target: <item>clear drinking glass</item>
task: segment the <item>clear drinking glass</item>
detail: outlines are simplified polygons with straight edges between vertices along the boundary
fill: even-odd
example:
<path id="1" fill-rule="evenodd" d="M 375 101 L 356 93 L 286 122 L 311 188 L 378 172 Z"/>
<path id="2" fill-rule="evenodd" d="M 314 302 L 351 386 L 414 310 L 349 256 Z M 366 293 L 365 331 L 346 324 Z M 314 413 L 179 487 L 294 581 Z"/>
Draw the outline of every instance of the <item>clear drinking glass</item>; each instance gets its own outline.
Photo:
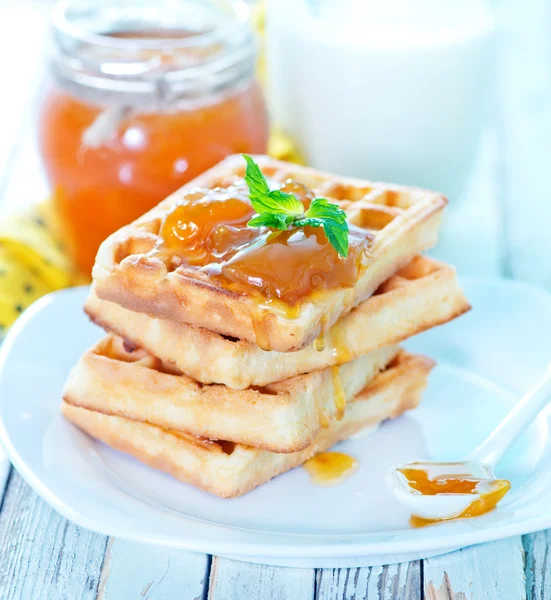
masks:
<path id="1" fill-rule="evenodd" d="M 269 95 L 275 121 L 293 135 L 314 167 L 348 175 L 438 189 L 454 199 L 460 196 L 470 171 L 479 142 L 491 112 L 494 69 L 494 18 L 483 0 L 446 1 L 437 0 L 269 0 L 267 12 Z"/>

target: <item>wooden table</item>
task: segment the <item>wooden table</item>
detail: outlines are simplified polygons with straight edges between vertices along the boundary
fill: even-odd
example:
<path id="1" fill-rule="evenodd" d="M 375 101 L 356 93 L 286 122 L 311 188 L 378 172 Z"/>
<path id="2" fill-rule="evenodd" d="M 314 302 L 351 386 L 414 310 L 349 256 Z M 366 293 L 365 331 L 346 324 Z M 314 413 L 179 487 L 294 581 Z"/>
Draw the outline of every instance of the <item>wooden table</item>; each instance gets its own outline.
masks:
<path id="1" fill-rule="evenodd" d="M 423 561 L 360 569 L 288 569 L 248 564 L 222 558 L 146 546 L 91 533 L 66 521 L 36 496 L 4 458 L 0 462 L 0 599 L 196 600 L 303 599 L 378 599 L 484 600 L 551 599 L 551 530 L 477 546 Z M 551 288 L 551 253 L 548 246 L 551 228 L 551 199 L 548 189 L 551 147 L 551 54 L 548 41 L 551 30 L 551 12 L 547 0 L 531 0 L 525 3 L 503 0 L 499 88 L 501 98 L 494 125 L 486 136 L 470 189 L 465 199 L 450 208 L 444 234 L 436 255 L 457 265 L 463 274 L 520 277 Z M 49 3 L 36 0 L 0 1 L 0 65 L 4 83 L 0 110 L 0 214 L 40 199 L 45 191 L 34 143 L 35 97 L 43 74 L 43 52 Z"/>

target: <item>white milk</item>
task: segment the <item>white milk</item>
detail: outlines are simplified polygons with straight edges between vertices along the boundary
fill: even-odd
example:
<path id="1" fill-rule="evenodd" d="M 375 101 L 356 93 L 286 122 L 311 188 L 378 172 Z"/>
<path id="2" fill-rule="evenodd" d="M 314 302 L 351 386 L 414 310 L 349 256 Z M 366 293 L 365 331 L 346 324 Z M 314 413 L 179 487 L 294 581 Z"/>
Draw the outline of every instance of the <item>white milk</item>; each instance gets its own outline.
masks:
<path id="1" fill-rule="evenodd" d="M 440 190 L 453 197 L 460 195 L 492 105 L 494 53 L 494 27 L 492 17 L 482 0 L 268 0 L 268 37 L 267 51 L 273 119 L 296 138 L 312 166 L 342 174 L 423 186 Z"/>

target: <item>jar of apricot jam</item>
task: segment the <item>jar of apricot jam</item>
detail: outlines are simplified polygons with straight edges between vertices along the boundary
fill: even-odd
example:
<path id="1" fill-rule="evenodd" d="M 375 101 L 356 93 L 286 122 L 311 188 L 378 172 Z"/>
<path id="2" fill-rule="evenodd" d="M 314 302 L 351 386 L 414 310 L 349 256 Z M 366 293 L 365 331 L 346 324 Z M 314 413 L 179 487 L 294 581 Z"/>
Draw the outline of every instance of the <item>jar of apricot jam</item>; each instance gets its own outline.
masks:
<path id="1" fill-rule="evenodd" d="M 64 227 L 67 245 L 78 267 L 86 273 L 90 272 L 98 246 L 110 233 L 139 216 L 184 184 L 231 153 L 264 153 L 267 145 L 267 117 L 263 97 L 255 78 L 256 47 L 247 2 L 233 0 L 143 0 L 135 3 L 95 0 L 74 0 L 57 4 L 53 13 L 54 48 L 51 63 L 52 83 L 42 103 L 39 120 L 40 149 L 56 208 Z"/>

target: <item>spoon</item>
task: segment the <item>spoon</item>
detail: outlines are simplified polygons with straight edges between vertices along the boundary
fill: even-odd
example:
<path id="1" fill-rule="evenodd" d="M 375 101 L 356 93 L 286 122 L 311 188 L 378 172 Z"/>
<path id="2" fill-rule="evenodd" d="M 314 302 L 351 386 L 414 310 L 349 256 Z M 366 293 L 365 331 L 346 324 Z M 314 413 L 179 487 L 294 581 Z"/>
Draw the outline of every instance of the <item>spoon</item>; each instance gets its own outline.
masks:
<path id="1" fill-rule="evenodd" d="M 466 457 L 455 462 L 415 461 L 396 466 L 387 477 L 387 483 L 399 501 L 412 512 L 412 525 L 422 525 L 440 521 L 481 515 L 493 509 L 510 488 L 510 482 L 495 478 L 494 469 L 509 448 L 531 423 L 547 403 L 551 394 L 551 367 L 546 373 L 521 399 L 502 421 L 478 447 Z"/>

